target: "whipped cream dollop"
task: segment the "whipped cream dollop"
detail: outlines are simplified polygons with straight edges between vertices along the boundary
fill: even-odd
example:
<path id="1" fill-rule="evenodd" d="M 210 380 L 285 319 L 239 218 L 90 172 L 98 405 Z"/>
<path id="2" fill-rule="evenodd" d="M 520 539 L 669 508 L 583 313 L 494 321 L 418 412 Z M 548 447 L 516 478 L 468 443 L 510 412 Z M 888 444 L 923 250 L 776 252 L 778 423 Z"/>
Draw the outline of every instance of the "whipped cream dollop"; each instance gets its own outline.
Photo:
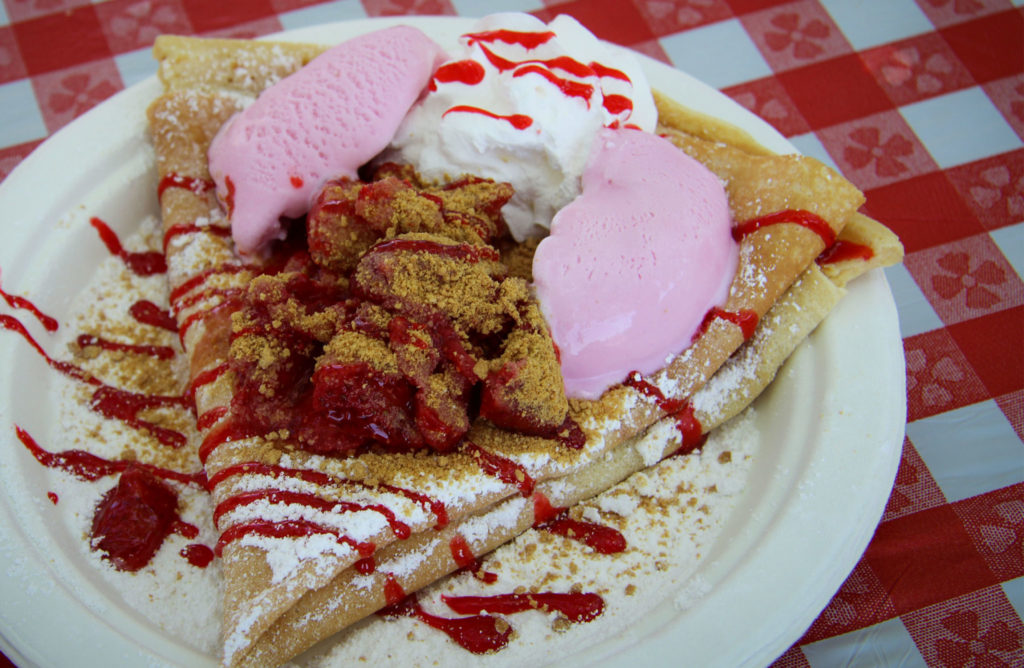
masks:
<path id="1" fill-rule="evenodd" d="M 425 179 L 436 180 L 470 174 L 511 183 L 517 192 L 502 210 L 512 235 L 518 240 L 545 235 L 554 214 L 579 194 L 581 177 L 595 136 L 604 127 L 633 127 L 652 132 L 658 116 L 648 82 L 636 57 L 603 44 L 572 17 L 563 14 L 547 24 L 532 16 L 519 13 L 501 13 L 482 18 L 471 31 L 460 38 L 462 52 L 436 69 L 424 98 L 412 108 L 396 134 L 385 159 L 412 164 Z"/>
<path id="2" fill-rule="evenodd" d="M 626 129 L 605 129 L 597 137 L 582 179 L 582 194 L 553 218 L 550 235 L 541 241 L 534 256 L 533 273 L 538 300 L 559 351 L 567 396 L 594 399 L 635 370 L 646 375 L 663 368 L 669 358 L 687 349 L 709 309 L 725 301 L 736 270 L 739 249 L 731 234 L 732 221 L 724 186 L 705 166 L 657 135 Z"/>
<path id="3" fill-rule="evenodd" d="M 283 238 L 286 232 L 280 218 L 298 218 L 308 211 L 312 199 L 328 178 L 357 177 L 357 169 L 385 149 L 408 110 L 421 94 L 445 54 L 436 43 L 415 27 L 398 26 L 362 35 L 327 50 L 303 68 L 264 91 L 251 105 L 228 121 L 215 137 L 208 152 L 209 168 L 220 199 L 226 205 L 236 247 L 241 255 L 260 254 L 272 240 Z"/>

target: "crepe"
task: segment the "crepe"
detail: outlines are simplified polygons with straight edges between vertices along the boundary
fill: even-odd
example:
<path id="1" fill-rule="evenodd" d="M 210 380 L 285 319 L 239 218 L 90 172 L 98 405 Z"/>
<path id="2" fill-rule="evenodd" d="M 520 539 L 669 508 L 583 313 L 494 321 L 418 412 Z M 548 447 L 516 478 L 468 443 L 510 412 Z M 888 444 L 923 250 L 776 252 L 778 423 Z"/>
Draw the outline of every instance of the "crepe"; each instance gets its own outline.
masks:
<path id="1" fill-rule="evenodd" d="M 172 306 L 189 360 L 202 443 L 198 445 L 216 506 L 225 578 L 222 662 L 228 666 L 276 666 L 332 634 L 467 564 L 465 547 L 478 556 L 517 536 L 540 520 L 543 508 L 571 506 L 673 453 L 699 446 L 700 436 L 749 405 L 789 355 L 838 301 L 845 281 L 876 264 L 898 260 L 899 242 L 883 227 L 857 213 L 864 195 L 833 170 L 808 157 L 772 155 L 735 128 L 709 120 L 660 96 L 660 133 L 711 169 L 725 183 L 732 214 L 740 229 L 740 260 L 729 298 L 692 344 L 659 372 L 612 388 L 596 401 L 571 400 L 569 414 L 586 439 L 582 447 L 568 447 L 558 439 L 512 433 L 478 419 L 454 451 L 442 454 L 368 452 L 345 458 L 309 454 L 288 438 L 230 438 L 231 404 L 237 380 L 231 370 L 232 314 L 240 310 L 245 289 L 265 268 L 244 263 L 234 252 L 226 220 L 214 195 L 206 162 L 206 150 L 220 126 L 250 98 L 310 60 L 322 47 L 279 43 L 161 37 L 154 50 L 166 92 L 148 110 L 160 181 L 160 197 Z M 814 259 L 851 229 L 857 242 L 872 250 L 871 261 L 858 256 L 820 271 Z"/>

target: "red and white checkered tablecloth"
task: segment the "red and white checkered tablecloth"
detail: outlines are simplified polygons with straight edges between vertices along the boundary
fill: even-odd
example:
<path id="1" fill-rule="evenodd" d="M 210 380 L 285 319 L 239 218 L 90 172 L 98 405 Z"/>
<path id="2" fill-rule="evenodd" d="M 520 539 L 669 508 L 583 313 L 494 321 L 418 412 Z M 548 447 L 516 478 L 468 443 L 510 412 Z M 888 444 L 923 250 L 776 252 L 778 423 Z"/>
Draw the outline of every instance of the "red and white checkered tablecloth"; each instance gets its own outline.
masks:
<path id="1" fill-rule="evenodd" d="M 802 151 L 835 166 L 867 193 L 866 213 L 885 222 L 900 235 L 908 252 L 904 264 L 887 270 L 899 311 L 907 365 L 908 427 L 896 484 L 874 539 L 847 581 L 800 641 L 780 657 L 775 666 L 914 665 L 962 667 L 1024 666 L 1024 261 L 1024 11 L 1019 0 L 247 0 L 3 0 L 0 4 L 0 179 L 6 175 L 45 138 L 106 98 L 156 71 L 148 47 L 160 33 L 248 37 L 329 21 L 395 14 L 481 15 L 500 10 L 525 10 L 546 19 L 570 13 L 598 35 L 690 72 L 769 121 Z"/>

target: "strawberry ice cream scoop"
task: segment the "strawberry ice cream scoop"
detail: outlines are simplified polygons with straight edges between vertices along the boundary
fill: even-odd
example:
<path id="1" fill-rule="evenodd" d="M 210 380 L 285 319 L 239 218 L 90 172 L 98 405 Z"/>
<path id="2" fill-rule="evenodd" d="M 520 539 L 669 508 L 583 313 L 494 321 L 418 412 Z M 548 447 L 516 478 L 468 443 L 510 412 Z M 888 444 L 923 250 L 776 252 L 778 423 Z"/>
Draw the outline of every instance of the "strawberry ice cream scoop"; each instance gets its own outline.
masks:
<path id="1" fill-rule="evenodd" d="M 226 205 L 237 250 L 244 255 L 260 253 L 270 241 L 284 237 L 280 217 L 295 218 L 307 213 L 312 197 L 327 179 L 345 176 L 356 177 L 356 170 L 386 147 L 411 105 L 416 101 L 437 65 L 446 57 L 440 47 L 417 28 L 398 26 L 356 37 L 328 50 L 299 71 L 266 90 L 256 101 L 225 124 L 212 143 L 208 155 L 210 170 L 220 198 Z"/>
<path id="2" fill-rule="evenodd" d="M 725 301 L 738 261 L 738 246 L 731 236 L 731 217 L 723 185 L 712 172 L 659 136 L 638 131 L 604 129 L 597 137 L 582 178 L 582 194 L 554 216 L 550 235 L 538 245 L 532 269 L 539 302 L 560 353 L 566 392 L 569 397 L 596 398 L 612 385 L 622 382 L 630 372 L 651 373 L 665 366 L 668 359 L 687 348 L 709 309 Z"/>

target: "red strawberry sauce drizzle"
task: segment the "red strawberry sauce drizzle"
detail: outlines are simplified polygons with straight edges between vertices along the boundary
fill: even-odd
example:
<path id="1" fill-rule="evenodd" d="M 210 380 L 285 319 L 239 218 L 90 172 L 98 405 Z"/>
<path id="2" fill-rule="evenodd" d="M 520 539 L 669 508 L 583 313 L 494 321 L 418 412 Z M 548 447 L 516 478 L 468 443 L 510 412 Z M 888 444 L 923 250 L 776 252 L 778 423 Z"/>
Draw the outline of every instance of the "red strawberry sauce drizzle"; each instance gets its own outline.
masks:
<path id="1" fill-rule="evenodd" d="M 529 127 L 533 124 L 533 120 L 530 116 L 521 114 L 502 115 L 477 107 L 469 105 L 456 105 L 446 110 L 442 116 L 443 117 L 451 113 L 471 113 L 480 115 L 497 120 L 506 121 L 516 129 L 523 130 Z"/>
<path id="2" fill-rule="evenodd" d="M 565 508 L 557 508 L 553 506 L 547 496 L 538 491 L 534 493 L 533 497 L 534 509 L 534 526 L 536 527 L 558 515 Z"/>
<path id="3" fill-rule="evenodd" d="M 594 87 L 590 85 L 557 76 L 544 66 L 537 64 L 526 64 L 516 70 L 513 74 L 514 79 L 531 73 L 539 75 L 548 81 L 561 91 L 567 97 L 576 97 L 580 98 L 589 105 L 589 98 L 594 94 Z"/>
<path id="4" fill-rule="evenodd" d="M 325 526 L 306 520 L 299 519 L 279 521 L 255 520 L 233 525 L 222 532 L 214 551 L 215 555 L 220 556 L 225 546 L 244 537 L 253 535 L 262 537 L 283 538 L 298 538 L 316 535 L 332 535 L 338 543 L 348 545 L 364 558 L 372 556 L 377 547 L 371 542 L 364 542 L 358 541 L 342 533 L 337 529 Z"/>
<path id="5" fill-rule="evenodd" d="M 224 203 L 227 213 L 228 219 L 232 218 L 235 205 L 236 186 L 230 176 L 226 176 L 225 181 L 226 193 L 224 199 Z"/>
<path id="6" fill-rule="evenodd" d="M 385 600 L 389 606 L 395 604 L 406 598 L 406 594 L 404 590 L 392 573 L 386 573 L 384 590 Z"/>
<path id="7" fill-rule="evenodd" d="M 487 451 L 474 443 L 466 441 L 467 452 L 474 458 L 485 473 L 494 477 L 502 482 L 516 487 L 523 496 L 530 496 L 533 492 L 535 483 L 523 467 L 509 459 Z"/>
<path id="8" fill-rule="evenodd" d="M 512 627 L 498 618 L 488 615 L 478 615 L 456 618 L 446 618 L 431 614 L 423 610 L 415 594 L 402 598 L 377 613 L 385 617 L 395 617 L 404 616 L 413 618 L 446 634 L 461 647 L 474 654 L 482 654 L 500 650 L 508 644 L 513 631 Z"/>
<path id="9" fill-rule="evenodd" d="M 181 520 L 177 512 L 178 500 L 176 492 L 145 469 L 131 464 L 121 475 L 117 484 L 102 497 L 92 518 L 91 548 L 104 552 L 103 556 L 119 570 L 135 572 L 147 565 L 169 535 L 178 534 L 190 539 L 198 536 L 198 528 Z"/>
<path id="10" fill-rule="evenodd" d="M 272 504 L 283 504 L 300 505 L 327 513 L 341 513 L 371 510 L 384 516 L 396 537 L 403 540 L 410 537 L 411 531 L 408 525 L 398 520 L 390 509 L 381 504 L 363 504 L 346 501 L 334 501 L 322 498 L 311 493 L 272 489 L 274 490 L 257 490 L 238 493 L 222 501 L 214 510 L 213 520 L 216 525 L 223 515 L 237 508 L 259 501 L 266 501 Z"/>
<path id="11" fill-rule="evenodd" d="M 132 252 L 124 249 L 116 233 L 103 221 L 96 217 L 90 218 L 90 224 L 94 227 L 110 253 L 120 258 L 132 272 L 140 276 L 148 276 L 166 272 L 167 267 L 164 256 L 161 252 L 153 251 Z"/>
<path id="12" fill-rule="evenodd" d="M 170 173 L 160 179 L 157 190 L 158 198 L 162 199 L 165 191 L 171 188 L 185 189 L 190 191 L 197 195 L 201 195 L 215 188 L 215 184 L 212 180 L 203 178 L 182 176 L 175 173 Z"/>
<path id="13" fill-rule="evenodd" d="M 574 593 L 537 592 L 524 594 L 511 593 L 488 596 L 442 596 L 442 600 L 456 613 L 469 616 L 449 618 L 427 613 L 420 604 L 417 596 L 413 594 L 392 602 L 377 614 L 386 617 L 410 617 L 444 633 L 463 649 L 475 654 L 483 654 L 500 650 L 508 644 L 514 630 L 512 626 L 503 620 L 485 612 L 507 615 L 533 610 L 558 611 L 570 622 L 590 622 L 604 611 L 604 600 L 596 593 Z M 385 590 L 388 602 L 392 600 L 401 588 L 389 593 L 387 584 Z M 395 582 L 393 575 L 389 574 L 388 584 Z"/>
<path id="14" fill-rule="evenodd" d="M 700 325 L 690 341 L 693 342 L 700 338 L 707 330 L 714 319 L 720 319 L 728 321 L 740 327 L 745 341 L 752 337 L 759 322 L 759 315 L 752 310 L 744 309 L 735 312 L 726 310 L 716 306 L 709 309 Z"/>
<path id="15" fill-rule="evenodd" d="M 864 261 L 870 261 L 874 256 L 874 251 L 872 247 L 843 239 L 839 239 L 832 245 L 826 248 L 818 257 L 815 261 L 820 265 L 824 265 L 847 261 L 856 259 Z"/>
<path id="16" fill-rule="evenodd" d="M 129 312 L 135 320 L 141 323 L 169 331 L 177 333 L 177 325 L 176 321 L 169 311 L 147 300 L 141 300 L 136 302 L 130 307 Z"/>
<path id="17" fill-rule="evenodd" d="M 196 392 L 199 388 L 214 382 L 229 370 L 228 364 L 225 362 L 205 370 L 195 375 L 192 380 L 187 395 L 194 398 Z"/>
<path id="18" fill-rule="evenodd" d="M 765 227 L 786 223 L 799 225 L 817 234 L 823 242 L 825 248 L 832 246 L 836 240 L 836 234 L 832 227 L 821 217 L 811 212 L 804 210 L 783 210 L 749 220 L 733 227 L 732 236 L 736 241 L 740 241 L 747 236 Z"/>
<path id="19" fill-rule="evenodd" d="M 144 470 L 154 477 L 192 486 L 206 487 L 206 475 L 201 472 L 188 474 L 143 463 L 124 460 L 109 460 L 83 450 L 69 450 L 58 452 L 51 452 L 42 448 L 25 429 L 16 426 L 15 431 L 18 438 L 40 464 L 48 468 L 59 469 L 81 480 L 92 481 L 122 472 L 131 466 Z"/>
<path id="20" fill-rule="evenodd" d="M 538 529 L 583 543 L 598 553 L 608 555 L 623 552 L 627 546 L 625 538 L 619 531 L 614 528 L 571 518 L 565 510 L 557 516 L 537 526 Z"/>
<path id="21" fill-rule="evenodd" d="M 601 554 L 614 554 L 624 551 L 627 546 L 626 538 L 615 528 L 570 518 L 566 508 L 555 508 L 544 494 L 537 492 L 533 495 L 534 507 L 534 528 L 582 542 Z"/>
<path id="22" fill-rule="evenodd" d="M 48 468 L 59 469 L 81 480 L 92 481 L 116 474 L 120 475 L 118 484 L 104 495 L 94 512 L 90 542 L 93 549 L 102 551 L 105 558 L 120 570 L 137 571 L 146 565 L 169 535 L 176 533 L 190 539 L 197 537 L 198 528 L 181 520 L 177 513 L 178 499 L 176 491 L 160 480 L 206 488 L 206 478 L 203 472 L 188 474 L 134 461 L 105 459 L 83 450 L 52 452 L 43 449 L 25 429 L 15 426 L 16 436 L 39 463 Z M 194 542 L 179 552 L 193 565 L 201 568 L 207 566 L 212 558 L 212 549 Z M 48 497 L 56 504 L 56 494 L 49 492 Z"/>
<path id="23" fill-rule="evenodd" d="M 602 78 L 612 78 L 627 82 L 631 81 L 627 74 L 621 71 L 597 62 L 592 62 L 588 65 L 593 69 L 596 75 Z"/>
<path id="24" fill-rule="evenodd" d="M 473 33 L 469 33 L 464 36 L 468 44 L 481 43 L 492 43 L 498 41 L 508 44 L 521 46 L 526 49 L 533 49 L 553 39 L 556 34 L 552 31 L 516 31 L 504 29 L 497 29 Z"/>
<path id="25" fill-rule="evenodd" d="M 215 274 L 236 273 L 249 268 L 243 265 L 222 265 L 194 277 L 171 292 L 170 302 L 175 313 L 199 301 L 220 294 L 225 299 L 221 304 L 205 311 L 192 314 L 178 326 L 173 327 L 182 339 L 191 326 L 223 309 L 237 306 L 235 299 L 240 290 L 229 289 L 185 297 Z M 166 272 L 167 268 L 164 253 L 155 251 L 131 252 L 125 250 L 115 232 L 101 219 L 93 217 L 90 222 L 111 254 L 120 257 L 131 271 L 140 276 L 147 276 Z M 189 189 L 200 194 L 213 187 L 212 183 L 178 176 L 172 174 L 162 179 L 159 190 L 160 197 L 167 188 L 174 187 Z M 202 231 L 221 236 L 230 235 L 230 228 L 223 226 L 206 226 L 185 225 L 173 226 L 166 231 L 164 238 L 164 251 L 170 239 L 177 235 Z M 173 319 L 170 313 L 158 313 L 154 306 L 141 306 L 131 314 L 141 321 L 171 330 Z"/>
<path id="26" fill-rule="evenodd" d="M 451 83 L 458 82 L 467 85 L 474 85 L 479 83 L 483 80 L 485 73 L 483 66 L 479 62 L 471 60 L 456 61 L 443 65 L 436 70 L 430 84 L 430 90 L 436 90 L 438 82 L 443 83 Z"/>
<path id="27" fill-rule="evenodd" d="M 130 392 L 103 384 L 95 391 L 90 401 L 91 408 L 108 418 L 119 420 L 134 428 L 146 430 L 163 445 L 175 448 L 183 447 L 187 442 L 187 437 L 179 431 L 159 426 L 151 422 L 138 418 L 138 414 L 147 409 L 166 407 L 179 407 L 187 409 L 195 409 L 191 398 L 184 396 L 149 395 Z"/>
<path id="28" fill-rule="evenodd" d="M 681 454 L 692 451 L 701 446 L 704 440 L 703 428 L 695 416 L 692 404 L 686 399 L 667 399 L 659 388 L 643 378 L 639 372 L 634 371 L 628 375 L 623 384 L 654 400 L 660 409 L 676 420 L 676 424 L 680 434 L 681 446 L 676 454 Z"/>
<path id="29" fill-rule="evenodd" d="M 207 282 L 209 278 L 215 275 L 226 274 L 233 274 L 250 270 L 249 266 L 236 264 L 227 264 L 225 263 L 212 268 L 198 274 L 185 281 L 170 292 L 169 299 L 171 305 L 174 310 L 180 310 L 180 300 L 191 292 Z"/>
<path id="30" fill-rule="evenodd" d="M 224 288 L 210 288 L 193 292 L 183 296 L 173 302 L 173 307 L 177 313 L 187 308 L 194 306 L 201 301 L 214 298 L 219 297 L 225 300 L 230 299 L 234 299 L 242 295 L 244 289 L 240 287 L 228 287 Z"/>
<path id="31" fill-rule="evenodd" d="M 176 237 L 204 233 L 223 238 L 228 238 L 231 234 L 230 227 L 222 225 L 199 225 L 192 223 L 184 223 L 170 226 L 165 232 L 163 238 L 163 250 L 165 254 L 171 241 Z"/>
<path id="32" fill-rule="evenodd" d="M 559 76 L 554 71 L 558 70 L 577 78 L 598 77 L 630 82 L 628 75 L 621 71 L 595 62 L 585 64 L 567 56 L 545 59 L 511 60 L 500 56 L 485 45 L 497 42 L 520 45 L 527 49 L 534 48 L 550 40 L 555 34 L 550 32 L 525 32 L 498 30 L 471 34 L 466 36 L 468 43 L 478 45 L 487 61 L 500 72 L 511 72 L 514 78 L 534 73 L 546 79 L 567 97 L 582 99 L 588 106 L 594 91 L 594 85 Z M 436 72 L 429 85 L 431 91 L 437 90 L 437 83 L 459 83 L 472 86 L 484 81 L 485 71 L 478 61 L 462 60 L 443 66 Z M 477 107 L 460 106 L 449 109 L 446 114 L 453 111 L 477 113 L 497 119 L 509 121 L 517 129 L 525 129 L 532 125 L 532 119 L 526 115 L 501 116 Z M 613 116 L 631 112 L 633 108 L 632 101 L 624 95 L 609 94 L 603 96 L 602 106 Z M 616 120 L 612 125 L 616 127 L 621 123 Z"/>
<path id="33" fill-rule="evenodd" d="M 131 392 L 105 384 L 80 368 L 68 362 L 52 359 L 28 332 L 22 323 L 11 316 L 0 314 L 0 329 L 7 329 L 20 334 L 53 369 L 71 378 L 96 388 L 90 400 L 90 407 L 106 417 L 119 420 L 134 428 L 148 430 L 161 444 L 171 447 L 181 447 L 187 440 L 184 434 L 139 418 L 138 414 L 144 410 L 162 407 L 178 407 L 192 409 L 194 405 L 189 396 L 171 396 L 149 395 Z"/>
<path id="34" fill-rule="evenodd" d="M 604 108 L 612 115 L 618 115 L 627 112 L 632 112 L 633 108 L 633 103 L 628 97 L 616 94 L 604 95 L 602 103 Z"/>
<path id="35" fill-rule="evenodd" d="M 204 310 L 197 311 L 191 314 L 182 320 L 179 327 L 179 337 L 183 341 L 186 334 L 194 325 L 201 321 L 205 320 L 218 313 L 225 311 L 234 311 L 239 308 L 240 303 L 237 299 L 227 298 L 219 304 L 209 307 Z"/>
<path id="36" fill-rule="evenodd" d="M 176 354 L 174 349 L 168 346 L 152 345 L 143 345 L 124 343 L 113 341 L 90 334 L 82 334 L 77 337 L 76 342 L 78 346 L 83 348 L 93 346 L 98 347 L 104 350 L 151 356 L 157 359 L 168 360 L 173 358 Z"/>
<path id="37" fill-rule="evenodd" d="M 377 566 L 375 558 L 372 555 L 358 560 L 353 563 L 352 568 L 362 575 L 372 575 L 376 570 Z"/>
<path id="38" fill-rule="evenodd" d="M 341 481 L 327 474 L 307 469 L 295 469 L 253 461 L 249 462 L 233 464 L 221 469 L 209 477 L 208 490 L 212 491 L 215 487 L 231 476 L 240 475 L 262 475 L 276 478 L 281 477 L 289 477 L 322 486 L 341 484 Z"/>
<path id="39" fill-rule="evenodd" d="M 600 615 L 604 608 L 604 600 L 596 593 L 567 593 L 541 592 L 518 594 L 514 593 L 489 596 L 453 596 L 443 595 L 442 599 L 455 613 L 470 615 L 486 612 L 509 614 L 538 609 L 546 611 L 556 611 L 562 614 L 571 622 L 586 622 L 591 621 Z"/>
<path id="40" fill-rule="evenodd" d="M 0 297 L 12 308 L 29 311 L 43 326 L 49 332 L 56 332 L 59 326 L 58 321 L 54 318 L 44 313 L 26 298 L 16 295 L 10 294 L 0 289 Z"/>
<path id="41" fill-rule="evenodd" d="M 453 559 L 461 571 L 468 571 L 473 573 L 475 577 L 484 582 L 489 584 L 497 581 L 497 574 L 490 572 L 481 571 L 482 562 L 473 553 L 471 548 L 465 537 L 461 533 L 457 533 L 449 540 L 449 546 Z"/>
<path id="42" fill-rule="evenodd" d="M 678 399 L 670 399 L 666 398 L 660 389 L 652 383 L 644 378 L 637 370 L 628 374 L 623 384 L 635 390 L 646 397 L 653 399 L 661 410 L 669 414 L 673 414 L 682 408 L 686 400 Z"/>
<path id="43" fill-rule="evenodd" d="M 823 243 L 824 249 L 817 258 L 817 264 L 822 265 L 856 259 L 867 261 L 874 257 L 874 251 L 870 246 L 847 240 L 837 238 L 836 233 L 826 220 L 815 214 L 805 210 L 784 210 L 747 221 L 734 227 L 732 231 L 733 238 L 738 241 L 764 227 L 785 223 L 797 224 L 817 234 Z"/>
<path id="44" fill-rule="evenodd" d="M 192 565 L 198 568 L 205 568 L 211 563 L 215 555 L 213 550 L 204 544 L 193 543 L 182 549 L 179 554 L 187 560 Z"/>
<path id="45" fill-rule="evenodd" d="M 49 356 L 19 320 L 10 315 L 0 314 L 0 329 L 5 329 L 20 334 L 36 351 L 47 363 L 53 369 L 76 380 L 82 381 L 92 385 L 97 385 L 101 383 L 76 366 L 64 361 L 57 360 Z"/>
<path id="46" fill-rule="evenodd" d="M 740 241 L 763 228 L 784 223 L 796 224 L 817 234 L 827 250 L 836 244 L 836 235 L 832 227 L 820 216 L 805 210 L 782 210 L 737 224 L 732 230 L 733 240 Z M 694 341 L 705 332 L 713 319 L 724 319 L 740 327 L 743 333 L 744 339 L 749 339 L 753 334 L 759 321 L 758 313 L 750 310 L 743 310 L 736 312 L 728 311 L 719 307 L 713 307 L 708 312 L 693 338 Z"/>
<path id="47" fill-rule="evenodd" d="M 514 71 L 513 77 L 523 68 L 532 66 L 545 68 L 549 70 L 557 69 L 581 78 L 597 74 L 592 67 L 566 56 L 562 56 L 550 59 L 530 59 L 522 61 L 514 61 L 499 56 L 489 49 L 481 44 L 480 47 L 485 56 L 492 65 L 501 72 Z"/>
<path id="48" fill-rule="evenodd" d="M 230 406 L 222 405 L 213 408 L 202 414 L 197 416 L 196 426 L 200 431 L 204 431 L 210 428 L 228 414 Z"/>
<path id="49" fill-rule="evenodd" d="M 321 486 L 340 486 L 345 485 L 362 487 L 369 490 L 378 489 L 403 496 L 429 510 L 435 515 L 435 529 L 441 529 L 448 525 L 448 515 L 444 504 L 421 493 L 391 485 L 383 484 L 372 486 L 357 481 L 336 477 L 322 472 L 305 469 L 297 469 L 257 462 L 247 462 L 227 466 L 209 478 L 209 489 L 211 490 L 229 477 L 237 475 L 262 475 L 277 478 L 282 477 L 293 478 Z M 391 511 L 382 506 L 371 505 L 360 508 L 375 510 L 385 515 L 398 537 L 408 536 L 409 528 L 395 518 Z M 230 500 L 228 498 L 218 509 Z"/>
<path id="50" fill-rule="evenodd" d="M 105 459 L 84 450 L 48 451 L 42 448 L 25 429 L 15 426 L 16 436 L 42 466 L 61 470 L 82 480 L 92 481 L 118 474 L 118 483 L 103 496 L 93 514 L 90 545 L 119 570 L 136 571 L 144 567 L 171 533 L 194 539 L 198 534 L 198 528 L 181 520 L 177 513 L 178 493 L 162 481 L 205 487 L 206 479 L 204 473 L 188 474 L 134 461 Z M 139 413 L 147 409 L 165 407 L 193 408 L 191 396 L 165 396 L 140 394 L 107 385 L 76 365 L 50 357 L 19 320 L 9 315 L 0 315 L 0 328 L 17 333 L 56 371 L 68 377 L 96 388 L 89 402 L 89 407 L 108 418 L 119 420 L 132 427 L 146 430 L 163 445 L 178 448 L 186 443 L 185 435 L 139 418 Z M 162 271 L 162 255 L 158 263 L 153 254 L 125 252 L 113 231 L 97 218 L 90 221 L 112 254 L 120 256 L 133 272 L 145 276 Z M 77 345 L 148 356 L 162 361 L 175 355 L 173 348 L 119 343 L 89 334 L 82 334 L 76 338 Z M 50 332 L 57 329 L 56 320 L 44 314 L 24 298 L 5 295 L 5 299 L 11 307 L 29 310 Z M 206 567 L 213 555 L 209 547 L 192 543 L 180 552 L 193 566 Z M 149 302 L 137 302 L 129 311 L 140 322 L 151 320 L 159 308 Z M 48 497 L 56 504 L 57 495 L 50 491 Z"/>

